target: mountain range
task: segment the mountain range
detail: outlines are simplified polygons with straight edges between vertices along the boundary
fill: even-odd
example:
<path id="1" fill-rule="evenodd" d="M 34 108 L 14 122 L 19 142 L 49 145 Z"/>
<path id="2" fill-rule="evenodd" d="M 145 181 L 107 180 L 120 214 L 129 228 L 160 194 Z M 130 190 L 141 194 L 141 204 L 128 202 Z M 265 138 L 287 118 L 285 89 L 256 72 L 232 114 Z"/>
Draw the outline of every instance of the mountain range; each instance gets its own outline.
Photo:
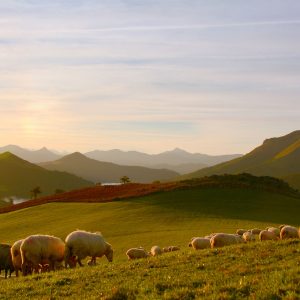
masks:
<path id="1" fill-rule="evenodd" d="M 56 190 L 62 190 L 67 191 L 81 188 L 93 185 L 93 183 L 74 175 L 66 173 L 66 172 L 50 171 L 22 159 L 9 152 L 0 154 L 0 197 L 9 197 L 13 196 L 27 199 L 31 197 L 30 191 L 35 187 L 39 186 L 43 196 L 45 195 L 54 194 Z"/>
<path id="2" fill-rule="evenodd" d="M 78 152 L 65 156 L 55 161 L 40 163 L 40 166 L 49 170 L 53 170 L 64 171 L 79 176 L 95 183 L 99 182 L 104 183 L 120 182 L 120 178 L 123 176 L 128 176 L 132 182 L 147 183 L 158 180 L 169 180 L 179 175 L 179 174 L 174 171 L 163 169 L 154 169 L 138 166 L 125 166 L 107 162 L 103 162 L 89 158 Z"/>
<path id="3" fill-rule="evenodd" d="M 259 146 L 247 154 L 241 157 L 210 167 L 204 168 L 180 177 L 180 179 L 189 178 L 194 178 L 212 175 L 215 174 L 233 174 L 244 173 L 244 172 L 259 176 L 266 175 L 285 179 L 293 186 L 300 189 L 300 130 L 298 130 L 281 137 L 267 139 Z"/>
<path id="4" fill-rule="evenodd" d="M 198 170 L 199 169 L 217 164 L 241 156 L 241 154 L 221 155 L 214 156 L 205 154 L 195 153 L 190 153 L 184 150 L 177 148 L 173 150 L 164 152 L 157 154 L 148 154 L 136 151 L 124 151 L 117 149 L 104 151 L 100 150 L 96 150 L 82 154 L 89 158 L 104 162 L 110 162 L 116 164 L 128 166 L 140 166 L 157 169 L 168 169 L 183 174 Z M 0 154 L 8 151 L 23 159 L 33 163 L 39 163 L 57 160 L 64 156 L 49 150 L 45 147 L 38 150 L 28 150 L 15 145 L 8 145 L 0 148 Z"/>
<path id="5" fill-rule="evenodd" d="M 2 153 L 9 152 L 23 159 L 32 163 L 38 163 L 42 162 L 56 160 L 58 159 L 62 156 L 51 151 L 44 147 L 38 150 L 32 150 L 26 149 L 16 145 L 6 145 L 8 146 L 0 147 L 0 154 Z"/>

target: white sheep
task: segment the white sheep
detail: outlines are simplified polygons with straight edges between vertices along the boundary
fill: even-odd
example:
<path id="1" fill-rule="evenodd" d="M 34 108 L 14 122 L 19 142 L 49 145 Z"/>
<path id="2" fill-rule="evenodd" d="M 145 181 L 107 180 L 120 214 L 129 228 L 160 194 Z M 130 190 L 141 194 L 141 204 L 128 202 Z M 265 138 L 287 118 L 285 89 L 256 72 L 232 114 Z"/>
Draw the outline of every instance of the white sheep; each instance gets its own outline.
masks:
<path id="1" fill-rule="evenodd" d="M 246 231 L 242 236 L 245 242 L 249 242 L 257 240 L 255 238 L 255 235 L 250 231 Z"/>
<path id="2" fill-rule="evenodd" d="M 279 239 L 275 233 L 267 230 L 262 230 L 259 235 L 259 239 L 260 241 L 269 240 L 277 240 Z"/>
<path id="3" fill-rule="evenodd" d="M 283 227 L 282 226 L 280 233 L 280 239 L 284 239 L 295 238 L 299 238 L 298 228 L 297 230 L 297 228 L 292 226 L 287 225 Z"/>
<path id="4" fill-rule="evenodd" d="M 177 246 L 169 246 L 168 249 L 169 252 L 178 251 L 181 249 Z"/>
<path id="5" fill-rule="evenodd" d="M 150 251 L 150 254 L 153 256 L 157 256 L 162 254 L 162 251 L 160 247 L 158 246 L 153 246 Z"/>
<path id="6" fill-rule="evenodd" d="M 135 259 L 144 258 L 148 257 L 149 255 L 146 250 L 145 250 L 142 248 L 129 248 L 131 249 L 127 250 L 126 254 L 129 260 L 131 259 Z"/>
<path id="7" fill-rule="evenodd" d="M 252 234 L 259 235 L 262 230 L 263 229 L 253 228 L 255 229 L 251 229 L 250 231 Z"/>
<path id="8" fill-rule="evenodd" d="M 44 265 L 49 264 L 50 270 L 54 270 L 57 262 L 62 262 L 64 258 L 65 246 L 64 242 L 59 238 L 53 236 L 45 235 L 31 235 L 23 240 L 20 247 L 21 254 L 22 260 L 22 271 L 23 275 L 27 275 L 33 268 L 37 273 L 40 268 L 40 265 Z"/>
<path id="9" fill-rule="evenodd" d="M 218 233 L 210 239 L 211 248 L 221 247 L 234 244 L 243 243 L 244 241 L 243 239 L 240 235 L 236 234 Z"/>
<path id="10" fill-rule="evenodd" d="M 210 248 L 210 240 L 209 238 L 205 238 L 197 237 L 199 238 L 195 238 L 189 243 L 189 247 L 191 247 L 196 250 L 204 249 L 209 248 Z"/>
<path id="11" fill-rule="evenodd" d="M 17 241 L 12 245 L 11 250 L 12 262 L 16 273 L 16 277 L 20 276 L 19 275 L 19 271 L 23 270 L 22 269 L 22 260 L 20 248 L 23 241 L 23 239 Z"/>
<path id="12" fill-rule="evenodd" d="M 277 237 L 280 237 L 280 229 L 275 227 L 267 227 L 266 230 L 267 230 L 274 233 Z"/>
<path id="13" fill-rule="evenodd" d="M 244 229 L 238 229 L 237 231 L 236 229 L 236 234 L 240 235 L 241 236 L 246 232 L 248 231 Z"/>
<path id="14" fill-rule="evenodd" d="M 89 264 L 93 265 L 96 264 L 96 257 L 101 257 L 105 255 L 109 262 L 112 262 L 113 258 L 113 250 L 111 245 L 104 240 L 103 236 L 99 232 L 93 233 L 81 230 L 76 230 L 68 235 L 65 240 L 66 245 L 65 256 L 65 267 L 69 266 L 72 267 L 72 263 L 74 260 L 77 261 L 80 266 L 83 266 L 81 260 L 89 256 L 91 260 Z"/>

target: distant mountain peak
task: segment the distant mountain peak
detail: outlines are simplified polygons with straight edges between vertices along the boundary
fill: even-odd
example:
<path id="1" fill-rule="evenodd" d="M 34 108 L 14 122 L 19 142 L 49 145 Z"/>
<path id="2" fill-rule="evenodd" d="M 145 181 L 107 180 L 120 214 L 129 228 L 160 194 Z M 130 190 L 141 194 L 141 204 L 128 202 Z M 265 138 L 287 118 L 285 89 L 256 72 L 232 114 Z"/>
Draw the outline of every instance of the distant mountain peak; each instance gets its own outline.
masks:
<path id="1" fill-rule="evenodd" d="M 62 158 L 60 159 L 62 160 L 66 160 L 75 159 L 77 160 L 82 159 L 80 160 L 85 159 L 89 159 L 86 156 L 79 152 L 75 152 L 70 154 L 69 154 L 65 156 Z"/>

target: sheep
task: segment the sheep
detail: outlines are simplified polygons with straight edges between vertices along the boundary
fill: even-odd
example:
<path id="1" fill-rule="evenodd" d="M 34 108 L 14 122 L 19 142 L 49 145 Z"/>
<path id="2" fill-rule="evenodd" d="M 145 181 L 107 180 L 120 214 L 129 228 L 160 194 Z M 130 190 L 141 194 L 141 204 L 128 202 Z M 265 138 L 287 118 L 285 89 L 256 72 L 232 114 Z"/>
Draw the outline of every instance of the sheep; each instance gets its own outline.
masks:
<path id="1" fill-rule="evenodd" d="M 255 235 L 259 235 L 262 230 L 263 229 L 253 228 L 255 229 L 251 229 L 250 232 Z"/>
<path id="2" fill-rule="evenodd" d="M 259 235 L 259 239 L 260 241 L 269 240 L 277 240 L 279 239 L 275 233 L 271 231 L 266 230 L 262 230 Z"/>
<path id="3" fill-rule="evenodd" d="M 0 272 L 3 268 L 5 271 L 5 278 L 7 278 L 8 270 L 9 272 L 9 277 L 11 277 L 11 274 L 14 270 L 11 254 L 11 246 L 7 244 L 0 244 Z"/>
<path id="4" fill-rule="evenodd" d="M 73 267 L 72 259 L 75 260 L 75 267 L 76 265 L 76 260 L 80 266 L 83 266 L 81 260 L 89 256 L 93 259 L 88 263 L 91 265 L 96 264 L 96 257 L 101 257 L 105 255 L 108 261 L 111 262 L 113 261 L 113 250 L 111 245 L 105 241 L 101 233 L 97 232 L 93 233 L 81 230 L 76 230 L 68 235 L 65 240 L 66 245 L 65 256 L 65 267 L 69 266 Z"/>
<path id="5" fill-rule="evenodd" d="M 280 237 L 280 229 L 275 227 L 268 227 L 268 229 L 267 230 L 274 233 L 277 237 Z"/>
<path id="6" fill-rule="evenodd" d="M 162 254 L 162 251 L 160 247 L 158 246 L 153 246 L 150 251 L 150 254 L 153 256 L 157 256 Z"/>
<path id="7" fill-rule="evenodd" d="M 12 262 L 16 273 L 16 277 L 20 276 L 19 275 L 19 271 L 23 270 L 22 269 L 22 261 L 20 249 L 21 245 L 23 241 L 23 239 L 17 241 L 12 245 L 11 250 Z"/>
<path id="8" fill-rule="evenodd" d="M 242 236 L 245 242 L 249 242 L 257 240 L 255 239 L 255 235 L 250 231 L 246 231 L 248 232 L 245 232 Z"/>
<path id="9" fill-rule="evenodd" d="M 178 251 L 181 249 L 177 246 L 169 246 L 168 249 L 169 252 Z"/>
<path id="10" fill-rule="evenodd" d="M 241 236 L 237 234 L 218 233 L 210 239 L 211 248 L 221 247 L 229 245 L 241 243 L 245 242 Z"/>
<path id="11" fill-rule="evenodd" d="M 55 270 L 55 264 L 58 262 L 62 262 L 64 258 L 65 246 L 64 242 L 60 238 L 52 236 L 46 235 L 31 235 L 23 240 L 20 247 L 22 262 L 21 266 L 23 275 L 25 276 L 33 269 L 39 273 L 40 265 L 44 265 L 49 264 L 49 270 Z"/>
<path id="12" fill-rule="evenodd" d="M 191 247 L 196 250 L 208 248 L 210 248 L 210 239 L 208 238 L 203 238 L 199 237 L 194 239 L 189 243 L 189 247 Z"/>
<path id="13" fill-rule="evenodd" d="M 127 250 L 126 254 L 128 258 L 128 260 L 134 259 L 145 258 L 149 256 L 149 254 L 144 249 L 140 248 L 129 248 L 131 249 Z"/>
<path id="14" fill-rule="evenodd" d="M 239 229 L 236 231 L 236 235 L 237 234 L 241 236 L 246 232 L 248 231 L 244 229 Z"/>
<path id="15" fill-rule="evenodd" d="M 292 226 L 287 225 L 283 227 L 282 226 L 280 233 L 280 239 L 284 239 L 295 238 L 299 238 L 298 230 L 297 228 Z"/>

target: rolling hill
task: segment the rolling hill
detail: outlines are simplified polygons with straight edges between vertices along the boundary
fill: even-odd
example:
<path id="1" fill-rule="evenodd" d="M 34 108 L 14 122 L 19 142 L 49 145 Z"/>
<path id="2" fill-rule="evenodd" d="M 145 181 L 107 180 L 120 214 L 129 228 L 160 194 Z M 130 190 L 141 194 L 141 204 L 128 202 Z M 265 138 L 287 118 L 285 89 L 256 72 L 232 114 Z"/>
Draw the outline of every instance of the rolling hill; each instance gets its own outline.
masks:
<path id="1" fill-rule="evenodd" d="M 240 154 L 224 155 L 219 155 L 215 156 L 198 153 L 191 153 L 176 147 L 175 149 L 157 154 L 148 154 L 136 151 L 124 151 L 117 149 L 105 151 L 101 150 L 96 150 L 85 153 L 87 157 L 101 161 L 110 162 L 122 165 L 131 165 L 148 167 L 153 168 L 164 168 L 176 171 L 181 174 L 193 171 L 204 167 L 213 165 L 242 156 Z"/>
<path id="2" fill-rule="evenodd" d="M 140 197 L 129 198 L 105 203 L 50 203 L 7 213 L 0 215 L 0 235 L 3 242 L 11 243 L 32 234 L 52 234 L 63 239 L 76 228 L 101 232 L 114 249 L 114 263 L 108 263 L 105 258 L 97 259 L 98 266 L 71 269 L 25 277 L 1 280 L 0 291 L 7 298 L 23 299 L 27 297 L 34 299 L 54 298 L 119 299 L 238 299 L 251 297 L 265 299 L 279 299 L 284 292 L 296 297 L 300 294 L 299 285 L 299 240 L 257 243 L 196 251 L 188 248 L 189 239 L 194 236 L 203 236 L 212 232 L 234 232 L 239 228 L 263 228 L 284 223 L 299 226 L 300 198 L 267 190 L 277 183 L 284 185 L 279 190 L 288 192 L 289 188 L 279 180 L 267 178 L 258 178 L 247 175 L 232 176 L 224 176 L 208 178 L 203 186 L 196 186 L 205 179 L 189 181 L 190 187 L 169 190 Z M 166 246 L 171 245 L 180 246 L 180 251 L 137 261 L 128 261 L 125 253 L 128 248 L 142 246 L 149 250 L 152 245 Z M 80 191 L 90 196 L 91 189 L 84 189 Z M 95 190 L 108 189 L 108 187 L 94 187 Z M 210 185 L 214 179 L 218 186 Z M 109 187 L 113 190 L 121 187 Z"/>
<path id="3" fill-rule="evenodd" d="M 76 175 L 96 183 L 98 182 L 105 183 L 120 182 L 120 178 L 125 175 L 129 177 L 131 181 L 145 183 L 160 180 L 168 180 L 180 174 L 173 171 L 165 169 L 154 169 L 136 166 L 123 166 L 91 159 L 78 152 L 76 152 L 53 162 L 42 163 L 39 165 L 49 170 L 65 171 Z"/>
<path id="4" fill-rule="evenodd" d="M 245 172 L 260 176 L 265 175 L 276 177 L 283 177 L 289 180 L 287 176 L 294 174 L 300 173 L 300 131 L 298 130 L 284 136 L 265 140 L 262 145 L 259 146 L 249 153 L 239 158 L 234 159 L 230 161 L 206 168 L 197 171 L 183 176 L 182 178 L 189 178 L 207 176 L 215 174 L 236 174 Z M 292 180 L 290 184 L 295 184 Z"/>
<path id="5" fill-rule="evenodd" d="M 30 192 L 34 187 L 39 186 L 41 189 L 43 195 L 53 194 L 56 189 L 67 190 L 75 189 L 93 185 L 93 183 L 73 175 L 64 172 L 50 171 L 36 165 L 28 162 L 8 152 L 0 154 L 0 197 L 7 197 L 14 196 L 26 199 L 31 198 Z"/>
<path id="6" fill-rule="evenodd" d="M 61 156 L 49 150 L 45 147 L 42 148 L 38 150 L 30 150 L 14 145 L 6 145 L 8 146 L 0 147 L 0 154 L 2 153 L 9 152 L 23 159 L 32 163 L 37 163 L 50 161 L 59 159 Z"/>

